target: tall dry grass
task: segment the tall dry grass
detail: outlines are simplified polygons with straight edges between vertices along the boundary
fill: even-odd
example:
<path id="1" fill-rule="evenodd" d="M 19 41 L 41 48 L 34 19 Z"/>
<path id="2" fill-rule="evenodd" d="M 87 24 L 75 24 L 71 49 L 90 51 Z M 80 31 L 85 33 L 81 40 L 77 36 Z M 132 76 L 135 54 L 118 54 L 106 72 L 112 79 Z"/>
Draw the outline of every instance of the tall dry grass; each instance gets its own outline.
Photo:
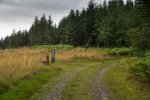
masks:
<path id="1" fill-rule="evenodd" d="M 25 49 L 25 48 L 23 49 L 15 49 L 0 51 L 0 84 L 4 84 L 10 86 L 12 84 L 16 84 L 14 83 L 18 81 L 16 80 L 19 80 L 24 77 L 32 73 L 32 72 L 37 70 L 43 66 L 42 63 L 42 59 L 44 55 L 35 51 L 29 49 Z"/>
<path id="2" fill-rule="evenodd" d="M 75 49 L 65 51 L 61 51 L 57 52 L 56 56 L 56 60 L 68 60 L 74 58 L 97 58 L 95 59 L 99 58 L 100 59 L 105 57 L 108 55 L 106 53 L 97 51 L 96 49 L 92 49 L 88 50 L 90 49 L 78 48 L 73 48 Z"/>
<path id="3" fill-rule="evenodd" d="M 20 49 L 14 49 L 4 50 L 0 51 L 0 85 L 12 86 L 18 82 L 18 80 L 20 80 L 34 72 L 41 68 L 45 67 L 44 66 L 42 63 L 42 62 L 45 58 L 48 53 L 51 57 L 51 53 L 45 50 L 36 49 L 22 48 Z M 104 57 L 104 53 L 102 52 L 98 52 L 95 50 L 94 49 L 88 50 L 81 48 L 75 48 L 71 50 L 61 51 L 61 50 L 57 52 L 57 49 L 56 52 L 56 61 L 61 61 L 68 60 L 72 58 L 78 57 L 81 58 L 85 57 L 92 58 L 102 58 Z"/>

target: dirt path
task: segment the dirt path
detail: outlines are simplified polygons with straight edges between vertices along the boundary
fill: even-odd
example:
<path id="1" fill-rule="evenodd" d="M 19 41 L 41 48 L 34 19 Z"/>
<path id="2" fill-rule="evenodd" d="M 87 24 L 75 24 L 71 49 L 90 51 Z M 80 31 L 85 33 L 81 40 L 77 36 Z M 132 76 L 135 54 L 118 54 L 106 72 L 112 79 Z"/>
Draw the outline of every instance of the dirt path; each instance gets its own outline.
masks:
<path id="1" fill-rule="evenodd" d="M 92 84 L 94 84 L 92 88 L 93 88 L 94 96 L 95 96 L 95 100 L 108 100 L 106 92 L 104 88 L 103 82 L 102 81 L 103 77 L 102 77 L 104 73 L 108 70 L 110 69 L 108 68 L 110 68 L 115 65 L 111 63 L 109 64 L 108 64 L 102 68 L 100 70 L 96 75 L 94 81 L 94 83 Z"/>
<path id="2" fill-rule="evenodd" d="M 61 78 L 59 82 L 55 85 L 53 89 L 47 97 L 47 99 L 45 100 L 61 100 L 61 93 L 67 84 L 71 79 L 73 79 L 76 74 L 81 72 L 87 68 L 92 67 L 92 66 L 100 64 L 101 63 L 93 63 L 95 64 L 90 64 L 87 66 L 83 67 L 79 70 L 77 71 L 73 71 L 69 73 L 68 73 Z"/>

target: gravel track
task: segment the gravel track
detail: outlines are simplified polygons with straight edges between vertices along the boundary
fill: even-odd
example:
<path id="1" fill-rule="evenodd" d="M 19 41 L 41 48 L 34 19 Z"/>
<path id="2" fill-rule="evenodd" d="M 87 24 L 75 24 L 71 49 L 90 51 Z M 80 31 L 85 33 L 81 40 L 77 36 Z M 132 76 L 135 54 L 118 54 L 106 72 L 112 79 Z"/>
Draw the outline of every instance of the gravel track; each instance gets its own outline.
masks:
<path id="1" fill-rule="evenodd" d="M 92 89 L 93 87 L 94 97 L 95 95 L 95 100 L 108 100 L 106 91 L 105 90 L 103 82 L 103 74 L 107 71 L 112 67 L 115 65 L 111 63 L 110 64 L 106 64 L 104 67 L 99 70 L 94 79 L 93 85 Z"/>
<path id="2" fill-rule="evenodd" d="M 87 66 L 83 67 L 79 70 L 77 71 L 73 71 L 69 73 L 68 73 L 61 78 L 60 80 L 54 87 L 51 91 L 49 95 L 48 95 L 46 100 L 61 100 L 61 93 L 69 81 L 73 79 L 75 76 L 76 75 L 86 69 L 93 66 L 100 64 L 101 63 L 93 63 L 95 64 L 90 64 Z"/>

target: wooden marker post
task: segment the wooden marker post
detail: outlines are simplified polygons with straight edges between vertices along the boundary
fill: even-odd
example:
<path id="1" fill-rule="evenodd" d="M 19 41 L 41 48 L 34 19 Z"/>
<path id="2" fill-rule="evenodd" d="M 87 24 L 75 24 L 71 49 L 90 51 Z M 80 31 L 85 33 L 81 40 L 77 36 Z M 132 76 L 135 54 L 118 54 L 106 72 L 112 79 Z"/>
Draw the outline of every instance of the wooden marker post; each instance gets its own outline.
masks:
<path id="1" fill-rule="evenodd" d="M 45 65 L 49 65 L 49 55 L 47 55 L 45 60 L 43 60 L 43 64 Z"/>
<path id="2" fill-rule="evenodd" d="M 49 66 L 49 55 L 46 56 L 46 61 Z"/>
<path id="3" fill-rule="evenodd" d="M 51 55 L 52 63 L 55 63 L 55 53 L 56 53 L 55 49 L 52 49 Z"/>

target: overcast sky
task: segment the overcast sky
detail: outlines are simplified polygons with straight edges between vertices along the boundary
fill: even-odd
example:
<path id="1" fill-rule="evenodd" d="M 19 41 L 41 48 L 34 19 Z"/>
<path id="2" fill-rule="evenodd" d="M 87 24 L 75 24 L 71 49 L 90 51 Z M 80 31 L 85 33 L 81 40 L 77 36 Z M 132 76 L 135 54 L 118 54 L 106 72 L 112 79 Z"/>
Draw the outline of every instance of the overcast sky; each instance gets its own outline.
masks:
<path id="1" fill-rule="evenodd" d="M 41 17 L 41 16 L 44 12 L 47 16 L 50 14 L 54 23 L 58 24 L 58 23 L 62 17 L 68 15 L 70 9 L 77 9 L 81 10 L 82 8 L 86 8 L 89 1 L 90 0 L 0 0 L 0 38 L 11 34 L 13 29 L 19 30 L 27 29 L 27 30 L 31 27 L 34 17 L 37 16 Z M 95 0 L 96 4 L 97 3 L 103 2 L 103 0 Z"/>

